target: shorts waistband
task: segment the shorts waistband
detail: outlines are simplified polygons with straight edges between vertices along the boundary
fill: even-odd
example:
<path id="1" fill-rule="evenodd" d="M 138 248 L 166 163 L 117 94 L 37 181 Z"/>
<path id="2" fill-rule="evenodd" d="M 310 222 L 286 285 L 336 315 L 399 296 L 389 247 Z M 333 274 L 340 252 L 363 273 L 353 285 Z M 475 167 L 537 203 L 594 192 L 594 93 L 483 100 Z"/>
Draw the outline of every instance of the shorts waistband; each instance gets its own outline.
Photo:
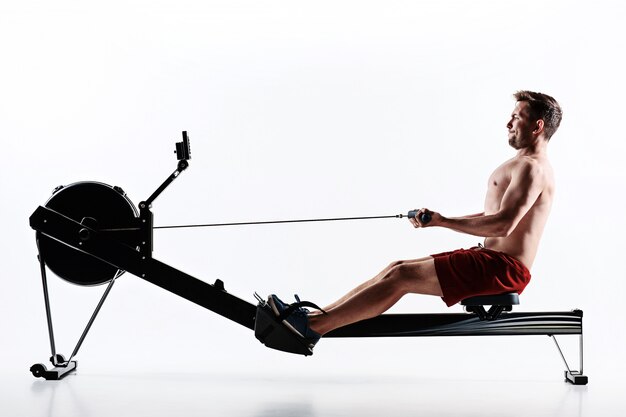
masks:
<path id="1" fill-rule="evenodd" d="M 508 258 L 512 260 L 524 269 L 528 270 L 528 268 L 520 261 L 516 258 L 504 252 L 491 249 L 484 247 L 484 246 L 480 241 L 477 245 L 469 248 L 471 250 L 483 250 L 488 251 L 499 254 Z"/>

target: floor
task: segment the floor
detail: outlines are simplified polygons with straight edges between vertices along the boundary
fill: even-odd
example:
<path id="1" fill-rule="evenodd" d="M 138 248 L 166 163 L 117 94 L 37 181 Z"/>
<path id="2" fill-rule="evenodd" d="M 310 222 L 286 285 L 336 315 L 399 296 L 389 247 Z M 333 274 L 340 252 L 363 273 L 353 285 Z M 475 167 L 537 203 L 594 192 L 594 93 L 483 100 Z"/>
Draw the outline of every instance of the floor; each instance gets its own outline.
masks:
<path id="1" fill-rule="evenodd" d="M 201 416 L 214 415 L 267 417 L 360 416 L 402 416 L 406 415 L 499 417 L 516 416 L 565 416 L 570 417 L 593 416 L 623 416 L 626 402 L 622 401 L 619 385 L 597 380 L 586 386 L 573 386 L 560 381 L 519 381 L 511 374 L 497 381 L 474 379 L 468 375 L 452 380 L 382 377 L 356 378 L 352 376 L 327 378 L 287 377 L 265 377 L 261 375 L 161 374 L 128 374 L 124 375 L 88 374 L 78 372 L 58 382 L 35 379 L 26 373 L 9 378 L 5 375 L 1 380 L 3 397 L 1 402 L 2 416 L 20 417 L 79 416 Z"/>

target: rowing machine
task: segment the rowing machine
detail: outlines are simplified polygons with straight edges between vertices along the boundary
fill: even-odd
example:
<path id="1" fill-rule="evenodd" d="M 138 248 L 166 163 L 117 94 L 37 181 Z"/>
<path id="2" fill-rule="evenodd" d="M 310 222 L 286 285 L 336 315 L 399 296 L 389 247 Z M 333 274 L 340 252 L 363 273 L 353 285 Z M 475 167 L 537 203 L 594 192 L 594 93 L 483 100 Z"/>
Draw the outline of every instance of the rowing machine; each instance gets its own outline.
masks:
<path id="1" fill-rule="evenodd" d="M 30 369 L 34 376 L 54 380 L 64 378 L 78 367 L 74 359 L 115 282 L 125 271 L 210 310 L 254 331 L 256 338 L 268 347 L 297 354 L 312 355 L 313 351 L 278 321 L 263 299 L 257 296 L 258 304 L 253 304 L 229 294 L 221 280 L 209 284 L 152 258 L 153 226 L 152 202 L 189 166 L 191 155 L 188 134 L 183 131 L 183 141 L 175 144 L 178 161 L 177 168 L 147 200 L 140 202 L 138 210 L 121 188 L 97 182 L 79 182 L 56 188 L 44 206 L 39 206 L 30 217 L 30 226 L 35 229 L 50 344 L 52 369 L 48 370 L 44 364 L 34 364 Z M 582 311 L 559 312 L 511 313 L 512 306 L 520 303 L 516 293 L 473 298 L 462 301 L 468 313 L 440 314 L 387 314 L 337 329 L 325 335 L 324 338 L 353 337 L 462 336 L 548 335 L 553 338 L 566 365 L 565 380 L 574 384 L 587 384 L 587 377 L 583 375 L 583 350 Z M 47 282 L 46 269 L 50 270 L 63 279 L 76 285 L 89 286 L 108 284 L 68 360 L 56 351 Z M 580 371 L 571 370 L 556 340 L 556 335 L 580 335 Z M 214 226 L 305 221 L 348 220 L 364 218 L 335 218 L 268 222 L 213 224 L 199 226 Z M 420 221 L 429 222 L 428 213 L 423 213 Z M 369 218 L 406 217 L 403 215 L 368 217 Z M 408 217 L 415 216 L 416 212 L 410 212 Z"/>

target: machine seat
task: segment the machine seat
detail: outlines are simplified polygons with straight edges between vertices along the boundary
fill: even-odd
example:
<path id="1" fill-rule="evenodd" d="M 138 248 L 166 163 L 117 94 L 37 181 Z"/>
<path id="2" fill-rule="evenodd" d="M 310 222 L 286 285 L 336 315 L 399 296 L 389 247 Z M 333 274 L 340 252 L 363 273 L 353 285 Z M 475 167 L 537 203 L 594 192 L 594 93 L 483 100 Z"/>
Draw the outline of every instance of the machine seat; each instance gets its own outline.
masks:
<path id="1" fill-rule="evenodd" d="M 519 305 L 519 297 L 518 293 L 508 293 L 504 294 L 494 295 L 477 296 L 462 300 L 461 303 L 467 312 L 476 314 L 481 321 L 484 320 L 492 321 L 497 319 L 504 312 L 508 312 L 512 311 L 512 305 Z M 490 306 L 489 310 L 485 310 L 485 305 Z"/>
<path id="2" fill-rule="evenodd" d="M 503 294 L 493 295 L 478 296 L 465 299 L 461 301 L 461 305 L 466 306 L 482 306 L 486 305 L 493 306 L 504 306 L 519 305 L 519 297 L 518 293 L 507 293 Z"/>

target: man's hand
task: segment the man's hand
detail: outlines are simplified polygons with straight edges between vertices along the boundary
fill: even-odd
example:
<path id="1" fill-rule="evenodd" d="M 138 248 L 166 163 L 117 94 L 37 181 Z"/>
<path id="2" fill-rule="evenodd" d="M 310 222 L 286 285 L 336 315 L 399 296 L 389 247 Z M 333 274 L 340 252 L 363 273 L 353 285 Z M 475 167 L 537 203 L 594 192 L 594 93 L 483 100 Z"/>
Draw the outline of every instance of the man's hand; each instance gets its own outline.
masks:
<path id="1" fill-rule="evenodd" d="M 415 228 L 421 228 L 425 227 L 436 226 L 440 224 L 442 217 L 439 213 L 429 210 L 425 208 L 421 208 L 423 209 L 416 210 L 416 217 L 410 217 L 409 220 Z M 422 214 L 428 214 L 431 218 L 430 222 L 425 223 L 421 221 Z"/>

